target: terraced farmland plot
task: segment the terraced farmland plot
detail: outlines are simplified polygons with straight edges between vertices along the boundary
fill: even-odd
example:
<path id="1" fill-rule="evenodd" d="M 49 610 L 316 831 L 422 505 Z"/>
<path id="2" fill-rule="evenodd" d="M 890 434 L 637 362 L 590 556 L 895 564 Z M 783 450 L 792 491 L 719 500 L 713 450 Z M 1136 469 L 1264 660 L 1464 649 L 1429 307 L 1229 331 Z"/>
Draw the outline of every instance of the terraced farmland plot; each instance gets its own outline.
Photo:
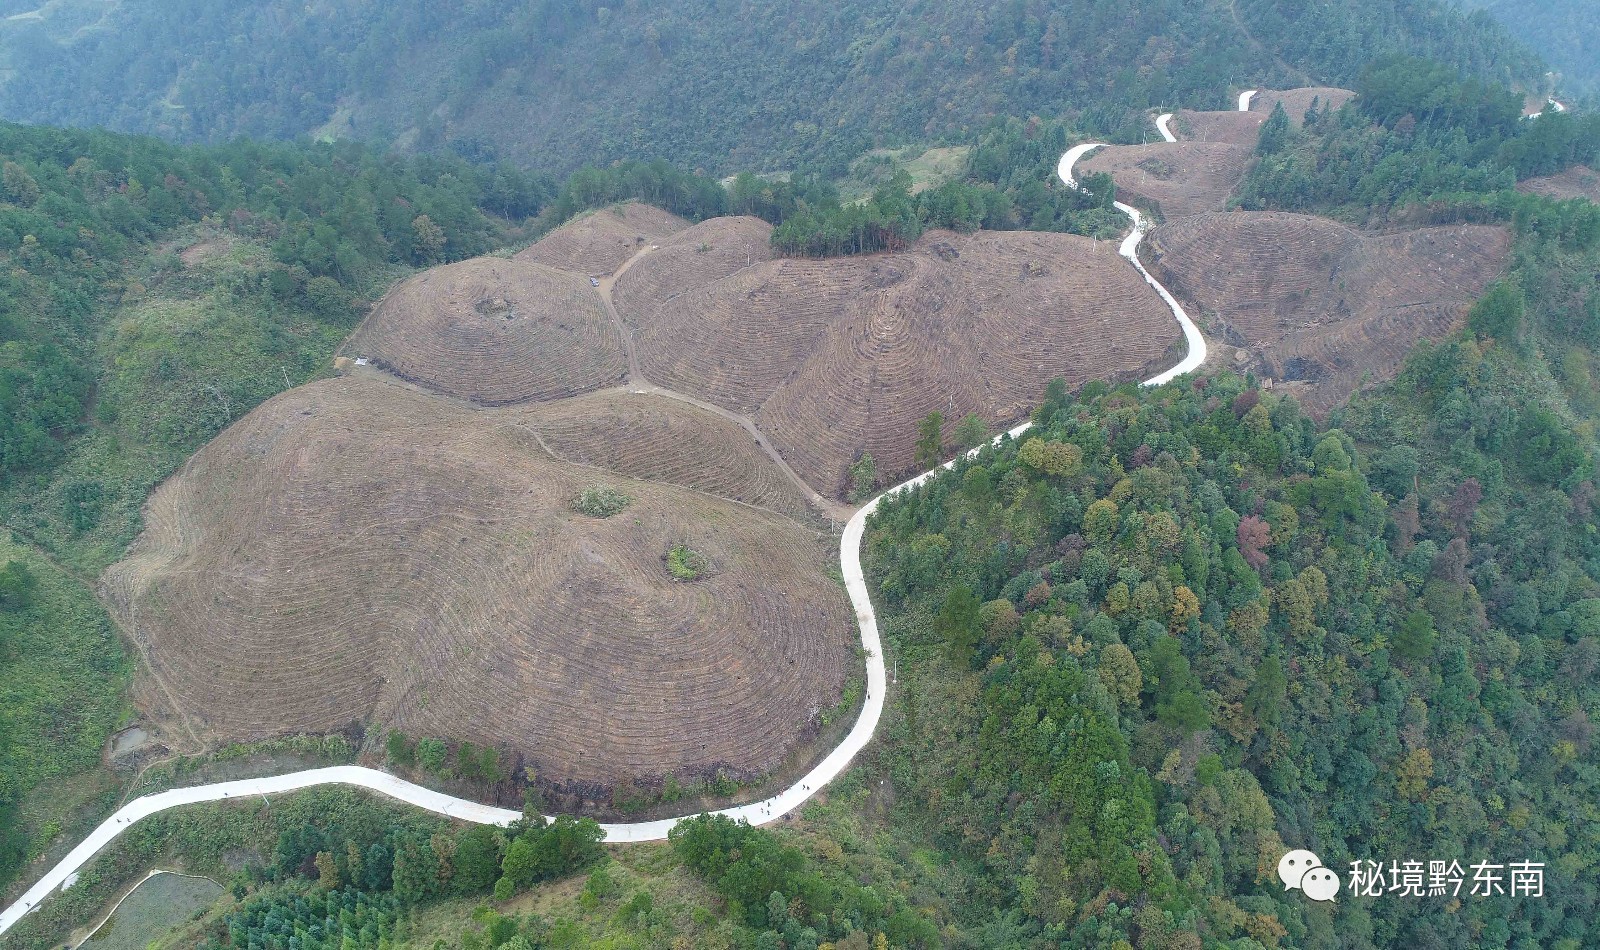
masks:
<path id="1" fill-rule="evenodd" d="M 1600 173 L 1583 166 L 1575 166 L 1555 175 L 1525 180 L 1517 185 L 1519 190 L 1560 200 L 1584 198 L 1600 204 Z"/>
<path id="2" fill-rule="evenodd" d="M 1272 112 L 1275 106 L 1281 103 L 1291 121 L 1297 125 L 1302 124 L 1308 110 L 1314 102 L 1321 112 L 1336 111 L 1357 95 L 1351 90 L 1333 87 L 1305 87 L 1289 90 L 1260 92 L 1251 101 L 1250 113 L 1260 113 L 1263 119 Z"/>
<path id="3" fill-rule="evenodd" d="M 384 298 L 344 347 L 349 356 L 366 357 L 406 380 L 486 406 L 572 395 L 619 383 L 628 365 L 620 337 L 588 278 L 529 261 L 483 257 L 431 269 L 404 282 Z"/>
<path id="4" fill-rule="evenodd" d="M 1240 145 L 1254 149 L 1259 137 L 1260 128 L 1267 118 L 1267 114 L 1251 111 L 1203 111 L 1181 110 L 1175 115 L 1175 127 L 1180 140 Z"/>
<path id="5" fill-rule="evenodd" d="M 973 411 L 995 425 L 1025 415 L 1049 379 L 1060 375 L 1074 386 L 1090 379 L 1129 378 L 1157 363 L 1180 336 L 1168 310 L 1109 243 L 1068 235 L 1024 232 L 928 233 L 908 252 L 826 260 L 758 260 L 768 232 L 743 224 L 713 245 L 723 253 L 723 264 L 680 276 L 679 253 L 663 248 L 639 258 L 618 280 L 613 297 L 623 320 L 634 329 L 642 368 L 651 381 L 751 416 L 803 478 L 824 494 L 842 492 L 847 468 L 864 451 L 873 455 L 881 472 L 905 471 L 912 466 L 916 421 L 936 409 L 952 420 Z"/>
<path id="6" fill-rule="evenodd" d="M 665 211 L 637 202 L 630 202 L 592 212 L 564 225 L 517 255 L 518 260 L 542 264 L 588 276 L 597 276 L 612 273 L 644 246 L 662 239 L 689 226 L 689 222 Z"/>
<path id="7" fill-rule="evenodd" d="M 643 397 L 626 411 L 598 397 L 559 407 L 475 410 L 365 374 L 301 386 L 270 401 L 224 432 L 155 493 L 146 508 L 147 529 L 129 556 L 103 578 L 115 609 L 194 720 L 216 740 L 244 740 L 300 731 L 327 732 L 361 721 L 522 751 L 545 779 L 555 784 L 588 785 L 673 773 L 680 778 L 718 768 L 753 776 L 774 768 L 818 727 L 818 713 L 839 701 L 853 635 L 849 605 L 829 569 L 833 541 L 789 518 L 666 483 L 632 478 L 557 459 L 543 449 L 586 440 L 585 425 L 624 441 L 657 439 L 660 445 L 614 448 L 600 465 L 689 480 L 695 468 L 728 459 L 745 470 L 750 492 L 769 500 L 782 493 L 746 446 L 714 443 L 749 437 L 729 424 L 686 439 L 681 408 L 654 420 Z M 618 487 L 634 499 L 620 515 L 593 519 L 571 509 L 573 498 L 596 483 Z M 673 579 L 663 558 L 678 543 L 704 555 L 710 570 L 692 584 Z"/>
<path id="8" fill-rule="evenodd" d="M 1224 141 L 1182 141 L 1175 143 L 1156 143 L 1133 146 L 1111 146 L 1093 151 L 1078 164 L 1082 173 L 1109 173 L 1116 183 L 1121 200 L 1134 204 L 1152 206 L 1164 219 L 1170 219 L 1221 209 L 1245 175 L 1253 156 L 1254 144 L 1234 144 Z"/>
<path id="9" fill-rule="evenodd" d="M 1286 382 L 1309 409 L 1322 412 L 1346 400 L 1368 373 L 1377 382 L 1391 377 L 1418 339 L 1441 337 L 1459 327 L 1468 308 L 1504 263 L 1510 240 L 1504 229 L 1470 224 L 1381 234 L 1357 232 L 1319 217 L 1275 212 L 1234 212 L 1199 215 L 1169 222 L 1155 232 L 1150 258 L 1152 271 L 1209 326 L 1221 329 L 1222 341 L 1246 349 L 1263 375 Z"/>
<path id="10" fill-rule="evenodd" d="M 537 433 L 543 446 L 569 461 L 596 466 L 622 475 L 692 488 L 804 520 L 811 515 L 805 494 L 767 458 L 743 428 L 717 415 L 666 397 L 606 391 L 578 398 L 539 405 L 518 416 L 519 422 Z"/>

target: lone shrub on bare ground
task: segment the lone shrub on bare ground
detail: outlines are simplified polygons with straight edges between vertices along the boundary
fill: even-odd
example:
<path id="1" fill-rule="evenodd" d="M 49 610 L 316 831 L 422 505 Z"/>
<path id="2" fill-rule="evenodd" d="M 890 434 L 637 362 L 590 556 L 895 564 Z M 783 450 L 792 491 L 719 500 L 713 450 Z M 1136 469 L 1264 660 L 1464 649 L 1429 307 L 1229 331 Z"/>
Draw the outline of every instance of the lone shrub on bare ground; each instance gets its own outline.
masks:
<path id="1" fill-rule="evenodd" d="M 681 581 L 692 581 L 703 575 L 710 566 L 705 556 L 689 548 L 683 544 L 677 544 L 670 549 L 666 556 L 667 569 L 674 578 Z"/>
<path id="2" fill-rule="evenodd" d="M 621 490 L 605 486 L 596 486 L 585 489 L 573 503 L 574 510 L 591 517 L 604 518 L 620 513 L 631 503 L 632 498 Z"/>

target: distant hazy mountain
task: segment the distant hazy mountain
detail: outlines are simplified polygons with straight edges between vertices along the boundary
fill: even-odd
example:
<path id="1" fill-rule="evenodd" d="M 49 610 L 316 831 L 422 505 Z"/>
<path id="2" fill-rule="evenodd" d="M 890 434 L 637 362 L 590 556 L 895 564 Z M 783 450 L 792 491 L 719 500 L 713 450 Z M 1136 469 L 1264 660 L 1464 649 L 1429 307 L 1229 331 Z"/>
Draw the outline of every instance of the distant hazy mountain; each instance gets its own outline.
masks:
<path id="1" fill-rule="evenodd" d="M 1398 50 L 1424 53 L 1503 80 L 1537 75 L 1538 66 L 1486 18 L 1470 19 L 1435 0 L 1336 0 L 1307 7 L 1301 0 L 1238 0 L 1237 5 L 1173 0 L 910 0 L 796 0 L 781 4 L 743 0 L 575 0 L 478 0 L 468 3 L 344 0 L 53 0 L 34 11 L 18 0 L 3 0 L 0 39 L 0 116 L 28 122 L 98 125 L 188 140 L 214 140 L 239 135 L 289 137 L 317 132 L 430 148 L 448 141 L 467 153 L 488 152 L 527 165 L 565 169 L 587 160 L 662 156 L 715 169 L 846 159 L 871 146 L 959 133 L 997 114 L 1073 115 L 1086 111 L 1092 125 L 1112 129 L 1150 105 L 1223 106 L 1236 86 L 1303 84 L 1306 77 L 1346 84 L 1372 54 Z"/>

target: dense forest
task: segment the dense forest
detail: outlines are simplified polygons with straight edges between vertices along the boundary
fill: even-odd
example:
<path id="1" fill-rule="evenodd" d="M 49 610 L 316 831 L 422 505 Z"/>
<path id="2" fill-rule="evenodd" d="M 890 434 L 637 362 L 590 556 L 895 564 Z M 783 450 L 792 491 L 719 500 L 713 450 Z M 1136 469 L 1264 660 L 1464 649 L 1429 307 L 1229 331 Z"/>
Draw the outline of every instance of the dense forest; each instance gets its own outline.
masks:
<path id="1" fill-rule="evenodd" d="M 1385 393 L 1357 401 L 1332 427 L 1317 426 L 1286 401 L 1229 376 L 1156 392 L 1054 393 L 1039 414 L 1038 434 L 959 466 L 953 475 L 883 510 L 871 543 L 907 678 L 885 760 L 899 792 L 897 819 L 940 842 L 973 898 L 975 933 L 1007 933 L 1018 947 L 1042 936 L 1072 946 L 1202 946 L 1181 933 L 1295 946 L 1588 946 L 1598 895 L 1583 871 L 1594 859 L 1600 830 L 1580 805 L 1600 792 L 1589 752 L 1600 584 L 1590 512 L 1594 455 L 1551 411 L 1515 350 L 1483 335 L 1424 349 Z M 1342 875 L 1352 860 L 1541 860 L 1548 867 L 1543 901 L 1341 898 L 1331 913 L 1281 889 L 1273 871 L 1289 847 L 1310 847 Z M 1474 316 L 1487 331 L 1501 305 L 1489 302 Z"/>
<path id="2" fill-rule="evenodd" d="M 1010 0 L 995 5 L 936 0 L 909 7 L 884 0 L 767 4 L 736 0 L 688 0 L 667 4 L 494 0 L 465 4 L 327 2 L 309 6 L 279 0 L 52 3 L 0 22 L 0 116 L 27 122 L 92 125 L 190 140 L 218 141 L 242 134 L 280 139 L 316 132 L 427 150 L 446 147 L 564 173 L 586 160 L 665 159 L 718 173 L 805 167 L 833 175 L 868 148 L 973 135 L 997 115 L 1065 115 L 1098 135 L 1143 133 L 1141 110 L 1155 105 L 1222 108 L 1232 87 L 1297 85 L 1306 71 L 1339 81 L 1375 53 L 1418 50 L 1497 82 L 1538 83 L 1542 68 L 1486 17 L 1468 18 L 1438 0 L 1389 0 L 1307 5 L 1296 0 L 1247 0 L 1231 7 L 1171 0 Z"/>
<path id="3" fill-rule="evenodd" d="M 1518 180 L 1555 173 L 1574 165 L 1600 162 L 1600 115 L 1550 112 L 1534 120 L 1522 120 L 1521 97 L 1505 89 L 1464 77 L 1440 63 L 1400 57 L 1375 63 L 1358 81 L 1359 98 L 1339 111 L 1318 110 L 1309 115 L 1303 129 L 1295 129 L 1280 111 L 1263 126 L 1258 160 L 1240 190 L 1240 205 L 1246 208 L 1315 211 L 1363 223 L 1509 219 L 1519 214 L 1558 215 L 1569 219 L 1568 228 L 1594 228 L 1593 205 L 1582 202 L 1561 206 L 1512 191 Z"/>
<path id="4" fill-rule="evenodd" d="M 1464 13 L 1455 5 L 1416 0 L 1371 3 L 1364 0 L 1334 0 L 1314 4 L 1281 2 L 1277 0 L 1237 0 L 1231 7 L 1255 39 L 1292 69 L 1303 70 L 1299 78 L 1347 86 L 1355 81 L 1369 62 L 1388 55 L 1403 54 L 1425 57 L 1496 85 L 1526 87 L 1531 92 L 1541 91 L 1540 61 L 1525 48 L 1505 41 L 1505 29 L 1485 13 Z"/>
<path id="5" fill-rule="evenodd" d="M 1540 53 L 1561 76 L 1560 90 L 1591 98 L 1600 92 L 1600 22 L 1592 5 L 1584 0 L 1466 0 L 1465 6 L 1483 9 L 1501 23 L 1506 30 Z"/>

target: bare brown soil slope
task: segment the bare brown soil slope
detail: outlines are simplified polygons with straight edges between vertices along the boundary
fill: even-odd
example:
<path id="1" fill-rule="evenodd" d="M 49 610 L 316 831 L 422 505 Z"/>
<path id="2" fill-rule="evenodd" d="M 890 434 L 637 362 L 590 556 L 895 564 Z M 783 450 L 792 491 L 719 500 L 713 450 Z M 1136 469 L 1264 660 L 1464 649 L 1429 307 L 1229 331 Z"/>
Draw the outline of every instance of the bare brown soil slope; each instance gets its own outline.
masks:
<path id="1" fill-rule="evenodd" d="M 543 446 L 560 458 L 633 477 L 688 487 L 805 520 L 811 515 L 805 494 L 770 461 L 745 430 L 718 415 L 667 397 L 610 390 L 571 399 L 547 403 L 508 413 L 510 417 L 537 434 Z"/>
<path id="2" fill-rule="evenodd" d="M 385 297 L 344 347 L 346 354 L 367 357 L 395 374 L 429 388 L 488 405 L 572 395 L 615 384 L 626 374 L 626 358 L 617 330 L 587 278 L 530 261 L 484 257 L 432 269 L 407 280 Z"/>
<path id="3" fill-rule="evenodd" d="M 952 419 L 973 411 L 993 424 L 1016 419 L 1037 401 L 1046 381 L 1059 375 L 1074 385 L 1094 378 L 1129 378 L 1156 364 L 1180 336 L 1168 310 L 1116 252 L 1115 242 L 1030 232 L 929 233 L 904 253 L 816 261 L 788 259 L 762 261 L 768 230 L 747 220 L 724 225 L 713 245 L 722 262 L 682 276 L 678 253 L 653 252 L 637 260 L 619 279 L 613 297 L 624 320 L 636 329 L 642 370 L 651 381 L 751 415 L 802 477 L 824 494 L 842 491 L 848 465 L 865 450 L 886 474 L 912 466 L 916 421 L 935 409 Z"/>
<path id="4" fill-rule="evenodd" d="M 1246 350 L 1262 374 L 1287 383 L 1312 411 L 1324 411 L 1346 400 L 1368 372 L 1379 381 L 1392 376 L 1417 339 L 1440 337 L 1458 328 L 1470 304 L 1501 269 L 1510 245 L 1505 230 L 1486 226 L 1449 226 L 1386 234 L 1359 233 L 1322 218 L 1275 212 L 1235 212 L 1201 215 L 1170 222 L 1155 231 L 1147 256 L 1154 274 L 1180 299 L 1194 306 L 1190 312 L 1223 341 Z"/>
<path id="5" fill-rule="evenodd" d="M 1289 90 L 1260 92 L 1251 100 L 1251 113 L 1259 113 L 1264 117 L 1271 113 L 1276 105 L 1281 102 L 1291 121 L 1298 125 L 1303 123 L 1306 113 L 1314 101 L 1321 112 L 1337 110 L 1357 95 L 1352 90 L 1332 87 L 1305 87 Z"/>
<path id="6" fill-rule="evenodd" d="M 1254 148 L 1259 137 L 1260 126 L 1265 122 L 1268 115 L 1252 111 L 1198 111 L 1184 110 L 1177 113 L 1174 131 L 1181 140 L 1234 144 Z"/>
<path id="7" fill-rule="evenodd" d="M 1517 185 L 1519 190 L 1560 200 L 1584 198 L 1600 204 L 1600 173 L 1583 166 L 1575 166 L 1556 175 L 1526 180 Z"/>
<path id="8" fill-rule="evenodd" d="M 763 220 L 752 217 L 721 217 L 702 222 L 663 239 L 657 250 L 651 251 L 618 279 L 613 290 L 613 301 L 622 315 L 647 313 L 666 305 L 680 295 L 706 292 L 715 283 L 749 266 L 773 259 L 769 239 L 773 228 Z"/>
<path id="9" fill-rule="evenodd" d="M 1207 142 L 1216 142 L 1255 147 L 1259 134 L 1259 130 L 1277 103 L 1282 102 L 1291 122 L 1302 125 L 1305 115 L 1312 102 L 1316 101 L 1320 111 L 1336 110 L 1356 95 L 1350 90 L 1328 87 L 1306 87 L 1288 90 L 1258 92 L 1251 102 L 1251 111 L 1202 111 L 1181 110 L 1176 115 L 1176 131 L 1180 139 Z"/>
<path id="10" fill-rule="evenodd" d="M 1111 173 L 1123 201 L 1154 207 L 1162 217 L 1169 219 L 1221 209 L 1246 173 L 1253 154 L 1253 145 L 1231 144 L 1227 142 L 1199 142 L 1181 141 L 1177 143 L 1156 143 L 1134 146 L 1112 146 L 1091 152 L 1079 165 L 1084 173 Z"/>
<path id="11" fill-rule="evenodd" d="M 524 752 L 543 777 L 557 783 L 609 783 L 639 775 L 690 774 L 721 765 L 749 775 L 773 768 L 815 728 L 816 713 L 839 700 L 852 635 L 848 603 L 828 571 L 832 545 L 788 518 L 669 485 L 608 475 L 546 455 L 535 432 L 584 438 L 547 407 L 478 411 L 364 374 L 302 386 L 271 400 L 223 433 L 151 496 L 146 531 L 127 559 L 106 572 L 105 583 L 123 623 L 142 641 L 189 714 L 214 738 L 242 740 L 299 731 L 324 732 L 358 721 L 392 724 L 412 734 L 474 740 Z M 605 520 L 572 512 L 570 500 L 595 483 L 618 485 L 635 498 L 628 510 Z M 705 554 L 713 568 L 696 582 L 673 581 L 662 558 L 678 542 Z M 659 465 L 670 444 L 615 466 Z M 634 419 L 622 429 L 646 437 L 663 427 Z"/>
<path id="12" fill-rule="evenodd" d="M 598 276 L 612 273 L 642 247 L 689 226 L 687 221 L 660 209 L 637 202 L 629 202 L 591 213 L 567 223 L 517 255 L 517 259 L 534 262 L 586 275 Z"/>

